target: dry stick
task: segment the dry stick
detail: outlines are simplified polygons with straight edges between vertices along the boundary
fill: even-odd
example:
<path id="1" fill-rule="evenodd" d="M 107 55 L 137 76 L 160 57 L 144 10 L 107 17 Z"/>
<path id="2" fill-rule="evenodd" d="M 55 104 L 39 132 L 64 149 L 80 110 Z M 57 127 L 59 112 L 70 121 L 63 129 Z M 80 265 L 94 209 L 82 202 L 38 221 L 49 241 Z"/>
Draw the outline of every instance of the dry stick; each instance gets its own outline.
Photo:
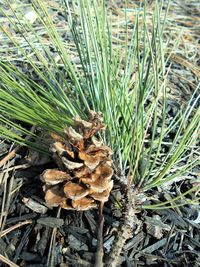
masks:
<path id="1" fill-rule="evenodd" d="M 27 224 L 31 224 L 32 222 L 32 220 L 26 220 L 28 221 L 20 222 L 17 224 L 13 226 L 12 226 L 5 230 L 0 233 L 0 237 L 2 237 L 12 231 L 22 226 Z"/>
<path id="2" fill-rule="evenodd" d="M 95 256 L 95 263 L 94 267 L 103 267 L 103 258 L 104 254 L 103 247 L 103 229 L 104 221 L 103 210 L 104 202 L 100 202 L 99 209 L 99 220 L 97 232 L 97 248 Z"/>
<path id="3" fill-rule="evenodd" d="M 126 195 L 127 199 L 127 203 L 125 207 L 125 210 L 123 218 L 121 223 L 117 232 L 117 236 L 113 245 L 108 259 L 105 265 L 107 267 L 114 267 L 119 266 L 119 261 L 122 250 L 127 239 L 131 238 L 133 235 L 133 233 L 136 228 L 139 224 L 139 222 L 135 214 L 136 213 L 135 202 L 134 204 L 135 196 L 136 192 L 134 192 L 130 189 L 129 188 Z"/>
<path id="4" fill-rule="evenodd" d="M 7 258 L 0 254 L 0 261 L 6 264 L 11 267 L 20 267 L 20 266 L 14 263 Z"/>
<path id="5" fill-rule="evenodd" d="M 53 249 L 55 248 L 55 246 L 56 236 L 58 228 L 56 227 L 54 227 L 52 233 L 50 243 L 48 256 L 47 261 L 47 266 L 52 267 L 54 266 L 54 261 L 55 257 Z M 56 218 L 60 218 L 60 216 L 61 208 L 59 207 L 58 209 Z"/>
<path id="6" fill-rule="evenodd" d="M 29 163 L 25 163 L 20 165 L 9 167 L 7 168 L 2 170 L 1 172 L 3 173 L 10 172 L 10 171 L 15 170 L 15 171 L 19 169 L 24 169 L 29 167 L 32 165 Z"/>
<path id="7" fill-rule="evenodd" d="M 20 148 L 20 146 L 17 146 L 17 147 L 7 154 L 0 162 L 0 168 L 4 166 L 7 162 L 15 156 L 17 152 Z"/>

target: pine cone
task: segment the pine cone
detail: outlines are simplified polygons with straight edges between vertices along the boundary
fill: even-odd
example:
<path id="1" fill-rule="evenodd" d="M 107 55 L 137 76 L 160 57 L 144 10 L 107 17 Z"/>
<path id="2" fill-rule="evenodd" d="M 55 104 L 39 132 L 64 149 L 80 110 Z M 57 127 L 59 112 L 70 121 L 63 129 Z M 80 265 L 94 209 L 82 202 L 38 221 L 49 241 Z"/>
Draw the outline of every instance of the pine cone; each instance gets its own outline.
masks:
<path id="1" fill-rule="evenodd" d="M 113 185 L 111 178 L 113 174 L 111 155 L 112 155 L 112 150 L 101 141 L 95 138 L 95 134 L 100 130 L 105 128 L 100 113 L 98 113 L 91 111 L 89 122 L 82 120 L 79 118 L 75 118 L 76 126 L 75 128 L 69 127 L 65 129 L 66 139 L 64 139 L 52 133 L 52 137 L 54 141 L 51 150 L 57 157 L 62 166 L 62 170 L 54 169 L 45 170 L 41 176 L 41 180 L 45 182 L 45 201 L 50 206 L 59 206 L 65 209 L 79 210 L 86 210 L 97 207 L 99 201 L 104 202 L 108 201 L 109 195 Z"/>

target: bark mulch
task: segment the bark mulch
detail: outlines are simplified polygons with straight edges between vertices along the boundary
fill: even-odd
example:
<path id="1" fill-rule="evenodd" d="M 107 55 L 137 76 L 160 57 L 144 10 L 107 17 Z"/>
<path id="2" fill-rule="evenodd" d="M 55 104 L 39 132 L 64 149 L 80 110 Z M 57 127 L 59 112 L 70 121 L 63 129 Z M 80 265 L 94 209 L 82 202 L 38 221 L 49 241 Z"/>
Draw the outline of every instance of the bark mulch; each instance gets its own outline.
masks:
<path id="1" fill-rule="evenodd" d="M 97 230 L 99 226 L 99 217 L 97 209 L 82 212 L 69 211 L 58 208 L 49 209 L 44 202 L 43 184 L 39 177 L 45 169 L 56 167 L 55 162 L 48 156 L 43 155 L 37 152 L 33 152 L 26 148 L 17 147 L 12 156 L 10 153 L 16 146 L 10 142 L 0 139 L 0 160 L 5 159 L 6 155 L 10 155 L 1 167 L 0 178 L 0 205 L 1 209 L 0 222 L 0 266 L 42 267 L 53 266 L 65 267 L 94 266 L 95 253 L 97 244 Z M 140 207 L 140 199 L 138 199 L 137 227 L 132 231 L 132 236 L 126 243 L 121 254 L 119 266 L 136 267 L 142 266 L 187 267 L 195 267 L 200 266 L 200 213 L 199 202 L 193 202 L 194 197 L 198 197 L 199 191 L 188 195 L 191 201 L 187 203 L 182 198 L 178 204 L 186 204 L 173 209 L 147 210 Z M 182 30 L 181 40 L 176 52 L 170 57 L 171 68 L 168 83 L 168 102 L 167 111 L 169 118 L 175 116 L 178 109 L 187 103 L 197 84 L 200 72 L 199 51 L 200 42 L 199 23 L 200 7 L 198 1 L 182 1 L 172 1 L 169 13 L 166 34 L 175 38 L 176 33 L 174 25 Z M 117 229 L 124 217 L 124 212 L 123 208 L 126 203 L 124 185 L 114 176 L 114 187 L 110 199 L 105 205 L 103 211 L 105 221 L 103 233 L 104 261 L 109 254 L 117 233 Z M 141 194 L 139 198 L 145 198 L 148 205 L 155 204 L 157 200 L 166 201 L 179 195 L 198 181 L 195 174 L 182 180 L 178 179 L 162 188 L 148 191 L 148 197 Z M 56 1 L 49 1 L 58 22 L 58 27 L 62 28 L 62 16 L 56 11 L 58 7 Z M 111 7 L 118 14 L 121 1 L 108 1 Z M 0 51 L 1 58 L 7 56 L 5 49 L 7 43 L 3 42 Z M 13 54 L 9 54 L 10 59 L 14 60 L 21 64 L 17 58 L 16 53 L 13 47 Z M 153 6 L 153 1 L 149 1 L 149 11 Z M 7 25 L 6 19 L 1 17 L 2 22 Z M 136 6 L 140 1 L 134 1 Z"/>

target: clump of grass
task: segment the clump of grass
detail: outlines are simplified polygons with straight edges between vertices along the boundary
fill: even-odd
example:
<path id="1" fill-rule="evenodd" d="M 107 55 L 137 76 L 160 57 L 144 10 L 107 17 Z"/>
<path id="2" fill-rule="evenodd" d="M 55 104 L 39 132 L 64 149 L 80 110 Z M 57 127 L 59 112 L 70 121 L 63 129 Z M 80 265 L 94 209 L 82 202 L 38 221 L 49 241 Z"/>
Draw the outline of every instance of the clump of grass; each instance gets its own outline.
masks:
<path id="1" fill-rule="evenodd" d="M 0 66 L 0 106 L 1 110 L 0 121 L 0 135 L 5 138 L 10 139 L 22 145 L 28 145 L 35 149 L 41 150 L 40 141 L 37 135 L 30 132 L 23 125 L 34 125 L 46 132 L 53 132 L 62 135 L 65 127 L 74 124 L 73 117 L 77 115 L 84 119 L 88 119 L 88 111 L 93 110 L 102 112 L 107 129 L 102 137 L 107 144 L 111 146 L 114 152 L 114 163 L 127 185 L 143 192 L 155 187 L 161 186 L 177 177 L 183 177 L 199 164 L 199 149 L 197 144 L 200 121 L 200 110 L 197 104 L 199 99 L 197 87 L 185 109 L 178 112 L 174 118 L 169 118 L 166 110 L 167 104 L 166 88 L 167 84 L 167 77 L 170 67 L 165 68 L 171 55 L 163 37 L 166 14 L 162 15 L 162 4 L 159 6 L 156 0 L 154 13 L 152 17 L 152 28 L 148 29 L 146 18 L 147 11 L 145 5 L 136 10 L 124 9 L 124 24 L 117 29 L 112 27 L 112 14 L 108 15 L 105 1 L 64 1 L 63 6 L 72 41 L 74 46 L 73 51 L 78 58 L 79 62 L 75 62 L 71 56 L 72 51 L 61 37 L 44 1 L 35 0 L 31 6 L 37 17 L 37 22 L 43 26 L 44 30 L 60 59 L 59 64 L 52 55 L 49 47 L 44 44 L 42 36 L 38 34 L 33 25 L 24 18 L 20 10 L 13 10 L 13 16 L 6 16 L 9 21 L 21 35 L 29 49 L 25 49 L 1 24 L 0 29 L 15 47 L 24 61 L 34 71 L 40 82 L 35 81 L 32 77 L 26 74 L 15 64 L 2 59 Z M 172 202 L 169 201 L 145 208 L 158 208 L 169 207 Z M 134 12 L 134 21 L 128 20 L 128 12 Z M 31 143 L 23 138 L 26 134 L 31 134 Z M 48 144 L 42 143 L 44 153 L 48 149 Z M 38 43 L 37 47 L 30 37 L 30 33 Z M 12 129 L 16 129 L 22 135 L 17 135 Z M 5 16 L 7 15 L 1 8 L 1 13 Z M 12 6 L 8 5 L 12 11 Z M 173 136 L 170 140 L 169 136 Z"/>

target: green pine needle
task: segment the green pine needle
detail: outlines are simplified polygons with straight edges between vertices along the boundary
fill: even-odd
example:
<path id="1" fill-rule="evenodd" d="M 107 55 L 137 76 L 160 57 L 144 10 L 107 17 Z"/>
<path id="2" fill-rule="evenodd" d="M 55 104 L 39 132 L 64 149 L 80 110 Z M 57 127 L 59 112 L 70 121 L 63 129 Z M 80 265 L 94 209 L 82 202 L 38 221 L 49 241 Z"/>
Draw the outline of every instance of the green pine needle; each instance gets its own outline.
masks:
<path id="1" fill-rule="evenodd" d="M 152 17 L 152 28 L 147 27 L 147 16 L 146 5 L 137 10 L 124 9 L 124 25 L 118 24 L 119 30 L 113 25 L 114 17 L 106 9 L 106 1 L 86 0 L 64 1 L 63 6 L 73 45 L 73 50 L 64 42 L 52 18 L 44 1 L 35 0 L 30 8 L 37 14 L 37 21 L 42 27 L 54 50 L 60 58 L 59 65 L 52 55 L 49 45 L 45 44 L 43 37 L 23 15 L 20 7 L 16 10 L 6 1 L 13 14 L 8 17 L 2 8 L 0 12 L 7 17 L 10 23 L 20 34 L 24 45 L 0 24 L 0 29 L 6 40 L 14 46 L 22 59 L 26 66 L 34 71 L 37 81 L 30 74 L 26 74 L 15 62 L 10 62 L 5 58 L 1 58 L 0 71 L 0 136 L 14 141 L 23 145 L 29 145 L 35 149 L 39 148 L 37 136 L 29 132 L 24 125 L 34 125 L 47 132 L 53 132 L 63 135 L 63 129 L 67 126 L 74 124 L 73 117 L 77 115 L 87 120 L 89 109 L 102 112 L 107 129 L 103 137 L 105 142 L 112 147 L 114 154 L 114 160 L 121 170 L 123 175 L 128 175 L 130 181 L 146 189 L 161 185 L 185 173 L 189 173 L 199 162 L 199 151 L 197 145 L 200 120 L 200 111 L 197 107 L 199 86 L 197 87 L 186 109 L 181 111 L 169 123 L 166 110 L 167 102 L 167 95 L 166 91 L 168 70 L 166 64 L 171 52 L 164 41 L 163 35 L 165 23 L 167 18 L 166 14 L 161 15 L 161 9 L 156 0 L 154 13 Z M 176 131 L 174 138 L 170 144 L 166 141 L 169 134 Z M 32 138 L 31 143 L 25 140 L 26 134 L 31 134 Z M 131 21 L 129 17 L 129 12 L 133 12 L 135 20 Z M 78 65 L 72 57 L 72 51 L 78 59 Z M 168 152 L 162 153 L 167 143 Z M 17 129 L 21 135 L 17 135 L 13 129 Z M 48 149 L 47 144 L 43 143 L 44 150 Z M 161 130 L 158 134 L 158 124 Z"/>

